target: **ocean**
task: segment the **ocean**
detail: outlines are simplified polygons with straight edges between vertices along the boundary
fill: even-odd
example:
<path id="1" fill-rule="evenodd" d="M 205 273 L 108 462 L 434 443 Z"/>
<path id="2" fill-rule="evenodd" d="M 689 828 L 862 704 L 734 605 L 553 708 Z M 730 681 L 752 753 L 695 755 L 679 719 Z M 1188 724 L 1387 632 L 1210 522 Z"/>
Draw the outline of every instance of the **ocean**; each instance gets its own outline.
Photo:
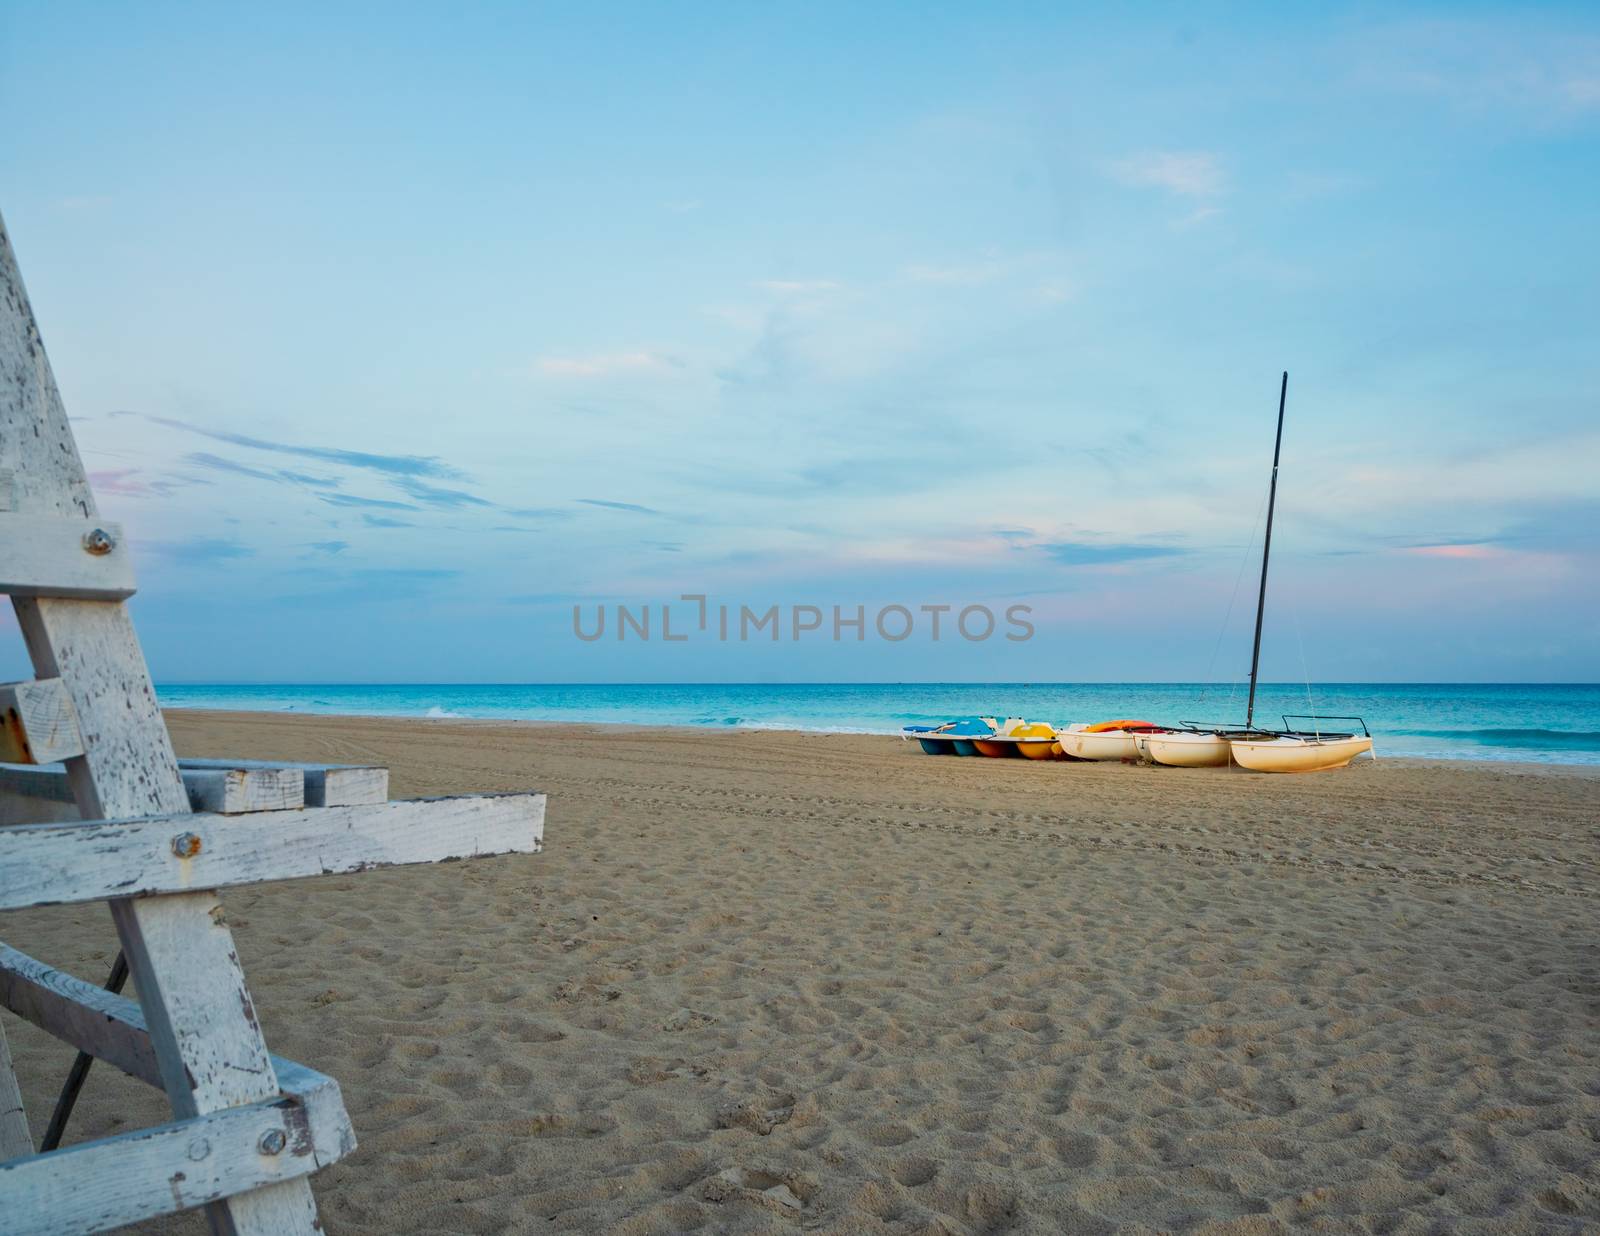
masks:
<path id="1" fill-rule="evenodd" d="M 168 684 L 157 687 L 163 706 L 258 711 L 526 720 L 896 734 L 903 725 L 933 723 L 964 715 L 1018 716 L 1055 723 L 1131 718 L 1158 721 L 1240 722 L 1244 715 L 1245 688 L 1199 684 L 949 683 L 877 684 L 700 684 L 480 685 Z M 1600 684 L 1262 684 L 1257 701 L 1257 723 L 1277 724 L 1282 713 L 1354 714 L 1363 717 L 1375 736 L 1378 755 L 1600 765 Z"/>

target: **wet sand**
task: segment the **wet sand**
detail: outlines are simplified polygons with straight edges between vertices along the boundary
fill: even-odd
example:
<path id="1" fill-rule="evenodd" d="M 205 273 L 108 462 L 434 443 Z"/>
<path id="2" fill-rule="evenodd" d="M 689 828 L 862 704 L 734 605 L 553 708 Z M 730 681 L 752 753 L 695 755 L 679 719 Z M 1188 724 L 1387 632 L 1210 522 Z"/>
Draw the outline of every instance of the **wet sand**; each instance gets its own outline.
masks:
<path id="1" fill-rule="evenodd" d="M 929 757 L 897 739 L 181 712 L 169 717 L 182 754 L 387 762 L 395 797 L 536 787 L 551 794 L 544 854 L 302 881 L 224 895 L 271 1047 L 340 1079 L 362 1147 L 313 1181 L 330 1232 L 801 1232 L 881 1233 L 1594 1231 L 1600 1223 L 1600 776 L 1571 768 L 1382 762 L 1310 777 Z M 9 943 L 98 981 L 117 947 L 102 905 L 11 913 L 0 928 Z M 160 1096 L 102 1066 L 90 1078 L 70 1138 L 101 1136 L 166 1118 Z M 37 1137 L 72 1053 L 7 1016 Z M 143 1230 L 200 1232 L 190 1215 Z"/>

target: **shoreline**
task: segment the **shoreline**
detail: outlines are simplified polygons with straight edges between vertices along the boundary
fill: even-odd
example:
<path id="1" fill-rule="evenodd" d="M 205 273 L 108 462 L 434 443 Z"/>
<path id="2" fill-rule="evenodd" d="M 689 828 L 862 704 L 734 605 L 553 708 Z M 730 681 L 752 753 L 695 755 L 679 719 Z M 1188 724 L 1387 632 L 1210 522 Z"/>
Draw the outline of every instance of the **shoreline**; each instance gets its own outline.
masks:
<path id="1" fill-rule="evenodd" d="M 903 740 L 899 732 L 854 729 L 798 728 L 780 725 L 710 725 L 641 723 L 595 720 L 562 720 L 531 718 L 492 718 L 453 716 L 433 716 L 397 713 L 346 713 L 325 711 L 216 709 L 199 707 L 162 705 L 161 713 L 203 718 L 307 718 L 320 718 L 358 722 L 391 722 L 462 726 L 586 730 L 622 733 L 662 733 L 703 737 L 760 734 L 781 734 L 804 738 L 850 738 Z M 1600 761 L 1585 762 L 1551 759 L 1474 758 L 1466 756 L 1379 755 L 1370 763 L 1380 766 L 1458 766 L 1493 771 L 1519 771 L 1525 775 L 1573 775 L 1600 779 Z M 1082 762 L 1050 760 L 1045 765 Z"/>

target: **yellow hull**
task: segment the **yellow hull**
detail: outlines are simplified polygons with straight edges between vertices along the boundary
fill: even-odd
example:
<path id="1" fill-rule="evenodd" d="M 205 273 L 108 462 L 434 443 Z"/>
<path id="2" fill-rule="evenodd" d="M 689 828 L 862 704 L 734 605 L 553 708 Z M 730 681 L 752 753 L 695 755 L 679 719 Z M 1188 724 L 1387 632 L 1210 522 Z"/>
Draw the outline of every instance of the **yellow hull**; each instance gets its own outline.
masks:
<path id="1" fill-rule="evenodd" d="M 1015 728 L 1009 736 L 1016 740 L 1014 744 L 1022 756 L 1031 759 L 1050 759 L 1059 748 L 1054 728 L 1044 723 L 1033 723 Z"/>

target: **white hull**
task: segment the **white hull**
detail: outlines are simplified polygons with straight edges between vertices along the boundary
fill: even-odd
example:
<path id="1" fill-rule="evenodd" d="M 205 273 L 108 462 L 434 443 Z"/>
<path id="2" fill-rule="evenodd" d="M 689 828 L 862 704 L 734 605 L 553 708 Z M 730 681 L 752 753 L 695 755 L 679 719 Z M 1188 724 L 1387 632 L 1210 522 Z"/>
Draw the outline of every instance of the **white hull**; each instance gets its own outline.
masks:
<path id="1" fill-rule="evenodd" d="M 1137 740 L 1141 752 L 1156 763 L 1178 767 L 1211 767 L 1226 766 L 1232 761 L 1230 740 L 1220 735 L 1207 733 L 1179 733 L 1141 735 Z"/>
<path id="2" fill-rule="evenodd" d="M 1287 737 L 1265 740 L 1236 740 L 1231 742 L 1232 758 L 1242 767 L 1261 772 L 1310 772 L 1344 767 L 1358 755 L 1371 752 L 1373 744 L 1370 737 L 1358 736 L 1349 738 L 1320 740 Z"/>
<path id="3" fill-rule="evenodd" d="M 1138 756 L 1137 735 L 1128 731 L 1115 730 L 1091 733 L 1079 731 L 1068 731 L 1058 735 L 1064 753 L 1080 759 L 1102 761 L 1134 759 Z"/>

